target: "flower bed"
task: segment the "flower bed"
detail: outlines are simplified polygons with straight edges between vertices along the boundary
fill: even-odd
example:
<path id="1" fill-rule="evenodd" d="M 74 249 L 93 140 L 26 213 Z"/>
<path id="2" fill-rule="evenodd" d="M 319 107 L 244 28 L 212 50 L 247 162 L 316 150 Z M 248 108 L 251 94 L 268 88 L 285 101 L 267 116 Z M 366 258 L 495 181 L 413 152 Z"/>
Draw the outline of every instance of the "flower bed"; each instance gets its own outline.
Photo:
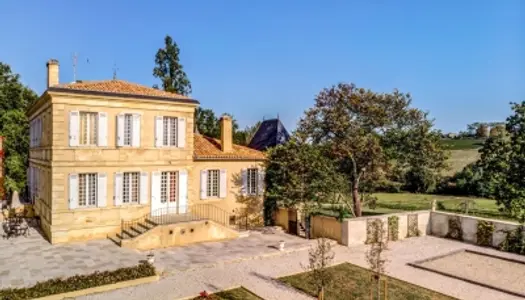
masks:
<path id="1" fill-rule="evenodd" d="M 137 266 L 117 269 L 112 271 L 96 272 L 86 275 L 77 275 L 63 279 L 59 278 L 53 279 L 38 283 L 32 287 L 24 288 L 6 289 L 0 290 L 0 299 L 18 300 L 39 298 L 51 295 L 64 293 L 86 289 L 131 280 L 157 275 L 155 269 L 151 264 L 146 263 L 142 263 Z"/>

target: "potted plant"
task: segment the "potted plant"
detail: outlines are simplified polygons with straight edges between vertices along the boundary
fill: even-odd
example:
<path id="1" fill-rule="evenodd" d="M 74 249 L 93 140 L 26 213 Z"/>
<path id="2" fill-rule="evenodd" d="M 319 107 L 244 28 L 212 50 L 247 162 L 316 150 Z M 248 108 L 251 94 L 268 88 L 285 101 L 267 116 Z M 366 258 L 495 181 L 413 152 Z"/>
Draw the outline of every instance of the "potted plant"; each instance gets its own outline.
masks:
<path id="1" fill-rule="evenodd" d="M 284 251 L 285 243 L 284 239 L 283 241 L 282 239 L 279 244 L 279 249 L 280 251 Z"/>
<path id="2" fill-rule="evenodd" d="M 149 264 L 153 264 L 155 261 L 155 257 L 153 253 L 151 251 L 147 256 L 147 261 Z"/>

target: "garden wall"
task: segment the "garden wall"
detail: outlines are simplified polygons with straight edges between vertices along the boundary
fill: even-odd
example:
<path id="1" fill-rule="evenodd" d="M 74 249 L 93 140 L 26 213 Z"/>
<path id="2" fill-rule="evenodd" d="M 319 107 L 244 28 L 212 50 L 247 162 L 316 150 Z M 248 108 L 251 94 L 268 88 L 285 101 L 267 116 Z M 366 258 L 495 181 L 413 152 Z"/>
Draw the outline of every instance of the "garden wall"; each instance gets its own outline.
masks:
<path id="1" fill-rule="evenodd" d="M 514 222 L 497 220 L 451 213 L 435 211 L 431 213 L 431 234 L 440 237 L 450 237 L 451 232 L 450 227 L 452 222 L 458 223 L 461 229 L 461 235 L 460 239 L 466 242 L 478 244 L 477 238 L 478 224 L 481 221 L 489 222 L 494 225 L 491 242 L 491 246 L 496 247 L 504 240 L 506 235 L 504 231 L 514 230 L 520 225 Z"/>
<path id="2" fill-rule="evenodd" d="M 336 218 L 332 217 L 324 216 L 320 215 L 316 215 L 311 217 L 311 238 L 315 238 L 324 237 L 335 240 L 341 244 L 342 242 L 342 223 L 337 220 Z"/>
<path id="3" fill-rule="evenodd" d="M 385 229 L 388 233 L 388 225 L 390 217 L 397 217 L 397 225 L 398 229 L 397 239 L 399 240 L 414 236 L 426 235 L 430 233 L 430 225 L 429 221 L 430 217 L 430 211 L 414 211 L 412 212 L 407 212 L 374 216 L 349 219 L 344 220 L 341 225 L 341 242 L 343 245 L 352 246 L 366 243 L 370 232 L 369 224 L 376 219 L 382 220 L 385 225 Z"/>

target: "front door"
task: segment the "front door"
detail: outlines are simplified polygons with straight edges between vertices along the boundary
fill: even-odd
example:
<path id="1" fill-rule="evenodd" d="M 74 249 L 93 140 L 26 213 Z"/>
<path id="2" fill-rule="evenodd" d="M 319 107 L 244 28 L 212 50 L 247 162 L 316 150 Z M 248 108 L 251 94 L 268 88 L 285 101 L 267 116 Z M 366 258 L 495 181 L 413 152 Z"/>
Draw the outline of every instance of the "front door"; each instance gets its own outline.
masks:
<path id="1" fill-rule="evenodd" d="M 151 196 L 152 194 L 151 203 L 151 215 L 156 216 L 168 214 L 174 214 L 185 213 L 187 210 L 187 170 L 180 170 L 178 171 L 173 171 L 153 172 L 152 175 Z"/>

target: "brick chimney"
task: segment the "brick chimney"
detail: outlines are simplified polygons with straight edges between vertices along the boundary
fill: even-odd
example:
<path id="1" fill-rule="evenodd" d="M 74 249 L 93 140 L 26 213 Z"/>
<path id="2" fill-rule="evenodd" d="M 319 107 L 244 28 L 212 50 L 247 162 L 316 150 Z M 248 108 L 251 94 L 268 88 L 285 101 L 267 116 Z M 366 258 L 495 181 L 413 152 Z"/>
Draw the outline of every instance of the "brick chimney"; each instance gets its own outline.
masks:
<path id="1" fill-rule="evenodd" d="M 58 60 L 54 59 L 50 59 L 47 63 L 47 88 L 58 85 L 59 83 L 59 64 Z"/>
<path id="2" fill-rule="evenodd" d="M 221 143 L 222 151 L 225 152 L 231 152 L 232 150 L 232 141 L 233 137 L 232 128 L 232 119 L 231 117 L 227 115 L 223 115 L 220 120 L 221 138 Z"/>

